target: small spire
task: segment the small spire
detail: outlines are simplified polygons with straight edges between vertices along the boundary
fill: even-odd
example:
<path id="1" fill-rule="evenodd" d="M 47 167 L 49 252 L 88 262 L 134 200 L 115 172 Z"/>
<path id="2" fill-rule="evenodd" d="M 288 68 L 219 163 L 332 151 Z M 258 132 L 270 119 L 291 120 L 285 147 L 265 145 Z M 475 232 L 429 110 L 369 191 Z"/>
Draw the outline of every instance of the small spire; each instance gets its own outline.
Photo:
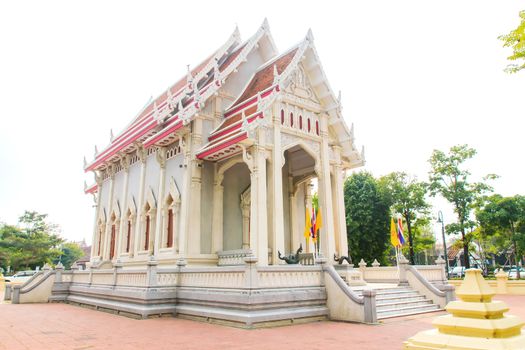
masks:
<path id="1" fill-rule="evenodd" d="M 339 105 L 340 103 L 341 105 L 341 90 L 339 90 L 337 100 Z"/>
<path id="2" fill-rule="evenodd" d="M 361 158 L 364 162 L 365 158 L 365 147 L 363 144 L 361 151 Z"/>
<path id="3" fill-rule="evenodd" d="M 86 156 L 84 156 L 83 160 L 84 168 L 86 168 L 87 167 L 87 163 Z"/>
<path id="4" fill-rule="evenodd" d="M 88 190 L 87 189 L 87 184 L 85 180 L 84 181 L 84 191 Z"/>
<path id="5" fill-rule="evenodd" d="M 309 28 L 306 36 L 306 40 L 311 43 L 315 40 L 314 39 L 313 33 L 311 29 L 312 28 Z"/>
<path id="6" fill-rule="evenodd" d="M 237 24 L 236 25 L 234 31 L 232 35 L 235 40 L 235 41 L 239 42 L 241 41 L 241 37 L 239 28 Z"/>
<path id="7" fill-rule="evenodd" d="M 183 109 L 182 100 L 179 100 L 178 107 L 178 112 L 181 112 Z"/>
<path id="8" fill-rule="evenodd" d="M 262 29 L 266 31 L 268 31 L 270 29 L 269 26 L 268 19 L 265 17 L 261 26 Z"/>
<path id="9" fill-rule="evenodd" d="M 188 63 L 187 66 L 187 83 L 190 84 L 191 84 L 193 80 L 193 76 L 190 69 L 190 65 Z"/>
<path id="10" fill-rule="evenodd" d="M 94 149 L 95 158 L 97 156 L 99 152 L 97 147 L 95 144 Z"/>
<path id="11" fill-rule="evenodd" d="M 110 127 L 110 142 L 113 142 L 114 136 L 113 131 Z"/>
<path id="12" fill-rule="evenodd" d="M 273 83 L 274 85 L 279 83 L 280 82 L 280 78 L 277 68 L 276 64 L 274 64 L 273 69 L 273 74 L 274 78 Z"/>

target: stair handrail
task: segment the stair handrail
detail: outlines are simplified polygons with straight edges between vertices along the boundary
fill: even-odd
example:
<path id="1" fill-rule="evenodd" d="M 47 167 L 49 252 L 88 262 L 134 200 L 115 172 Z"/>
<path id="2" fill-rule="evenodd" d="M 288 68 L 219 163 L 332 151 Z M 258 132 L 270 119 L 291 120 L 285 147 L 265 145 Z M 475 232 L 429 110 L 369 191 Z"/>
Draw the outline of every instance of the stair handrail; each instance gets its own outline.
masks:
<path id="1" fill-rule="evenodd" d="M 23 284 L 18 286 L 14 286 L 14 288 L 16 288 L 20 289 L 20 294 L 24 294 L 29 292 L 31 291 L 40 285 L 45 281 L 52 275 L 55 274 L 55 270 L 51 270 L 46 273 L 43 270 L 42 273 L 43 275 L 41 279 L 32 285 L 29 286 L 29 282 L 30 282 L 34 279 L 31 279 L 27 281 Z M 41 272 L 37 273 L 40 274 L 40 273 Z M 33 276 L 34 277 L 37 275 Z"/>
<path id="2" fill-rule="evenodd" d="M 426 288 L 434 294 L 439 297 L 446 297 L 446 292 L 441 291 L 427 280 L 414 266 L 407 266 L 407 271 L 410 271 Z"/>
<path id="3" fill-rule="evenodd" d="M 326 271 L 338 286 L 350 299 L 356 303 L 360 304 L 364 304 L 364 297 L 361 297 L 356 294 L 344 281 L 341 277 L 336 271 L 333 265 L 328 264 L 324 264 L 323 266 L 323 270 Z"/>

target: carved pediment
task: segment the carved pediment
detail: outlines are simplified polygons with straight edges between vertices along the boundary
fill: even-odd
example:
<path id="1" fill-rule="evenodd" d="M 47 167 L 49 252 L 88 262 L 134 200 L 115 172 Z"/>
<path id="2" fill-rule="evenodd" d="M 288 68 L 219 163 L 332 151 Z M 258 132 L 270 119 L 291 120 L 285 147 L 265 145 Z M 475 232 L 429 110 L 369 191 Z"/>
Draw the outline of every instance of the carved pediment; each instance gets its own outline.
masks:
<path id="1" fill-rule="evenodd" d="M 289 84 L 285 90 L 286 93 L 293 95 L 297 97 L 306 101 L 320 105 L 320 102 L 315 94 L 308 77 L 301 64 L 299 64 L 295 70 L 291 73 L 290 78 Z"/>

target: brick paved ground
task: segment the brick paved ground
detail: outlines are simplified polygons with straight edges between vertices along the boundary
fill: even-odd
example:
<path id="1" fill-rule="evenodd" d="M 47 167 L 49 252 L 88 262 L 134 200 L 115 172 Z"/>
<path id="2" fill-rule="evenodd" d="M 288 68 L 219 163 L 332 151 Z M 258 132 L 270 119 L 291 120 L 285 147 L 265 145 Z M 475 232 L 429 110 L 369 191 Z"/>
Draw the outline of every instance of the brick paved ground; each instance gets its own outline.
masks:
<path id="1" fill-rule="evenodd" d="M 284 349 L 288 350 L 325 349 L 401 349 L 401 342 L 420 330 L 431 328 L 431 320 L 441 313 L 434 313 L 417 316 L 385 320 L 383 324 L 373 326 L 336 322 L 321 322 L 299 325 L 257 330 L 246 330 L 173 318 L 138 320 L 64 304 L 24 304 L 20 305 L 0 304 L 0 349 L 125 349 Z M 518 315 L 525 319 L 525 296 L 500 296 L 496 299 L 504 300 L 511 308 L 511 313 Z"/>

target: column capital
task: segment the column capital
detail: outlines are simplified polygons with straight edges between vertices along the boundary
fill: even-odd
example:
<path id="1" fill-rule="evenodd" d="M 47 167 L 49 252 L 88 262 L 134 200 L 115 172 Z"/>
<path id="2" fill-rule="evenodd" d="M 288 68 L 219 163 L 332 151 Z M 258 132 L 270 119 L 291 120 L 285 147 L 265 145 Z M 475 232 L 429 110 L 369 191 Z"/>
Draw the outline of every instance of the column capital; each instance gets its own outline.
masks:
<path id="1" fill-rule="evenodd" d="M 163 147 L 157 146 L 156 149 L 155 155 L 158 163 L 161 168 L 165 168 L 166 164 L 166 154 L 165 147 Z"/>

